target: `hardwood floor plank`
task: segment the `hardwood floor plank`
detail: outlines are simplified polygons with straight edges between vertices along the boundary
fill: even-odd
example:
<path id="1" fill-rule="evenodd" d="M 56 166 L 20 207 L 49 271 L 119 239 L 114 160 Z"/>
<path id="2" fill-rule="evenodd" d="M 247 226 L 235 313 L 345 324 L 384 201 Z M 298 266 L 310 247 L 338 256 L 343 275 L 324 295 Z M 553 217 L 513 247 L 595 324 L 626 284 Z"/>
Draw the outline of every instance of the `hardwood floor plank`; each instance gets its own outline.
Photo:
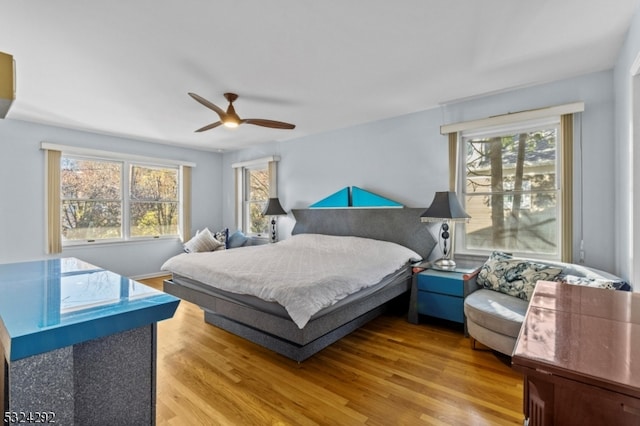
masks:
<path id="1" fill-rule="evenodd" d="M 158 323 L 157 425 L 387 425 L 392 424 L 461 425 L 522 425 L 522 378 L 501 358 L 489 351 L 473 351 L 460 328 L 431 322 L 418 325 L 408 323 L 405 316 L 382 315 L 300 364 L 204 322 L 202 310 L 190 303 L 182 300 L 174 318 Z M 162 290 L 162 277 L 141 282 Z"/>

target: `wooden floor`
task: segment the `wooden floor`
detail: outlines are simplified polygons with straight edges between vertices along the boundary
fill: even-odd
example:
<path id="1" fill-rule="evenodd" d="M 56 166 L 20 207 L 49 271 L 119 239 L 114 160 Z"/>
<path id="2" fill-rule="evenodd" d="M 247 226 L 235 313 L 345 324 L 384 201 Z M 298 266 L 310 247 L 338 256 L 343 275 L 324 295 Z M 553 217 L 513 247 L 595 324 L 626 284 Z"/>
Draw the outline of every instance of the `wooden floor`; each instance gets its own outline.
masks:
<path id="1" fill-rule="evenodd" d="M 461 331 L 448 325 L 427 323 L 416 325 L 408 323 L 405 316 L 386 315 L 378 318 L 303 362 L 297 363 L 204 322 L 202 310 L 182 300 L 174 318 L 158 323 L 157 425 L 472 425 L 522 425 L 522 377 L 490 351 L 473 350 Z M 161 290 L 162 278 L 141 281 Z"/>

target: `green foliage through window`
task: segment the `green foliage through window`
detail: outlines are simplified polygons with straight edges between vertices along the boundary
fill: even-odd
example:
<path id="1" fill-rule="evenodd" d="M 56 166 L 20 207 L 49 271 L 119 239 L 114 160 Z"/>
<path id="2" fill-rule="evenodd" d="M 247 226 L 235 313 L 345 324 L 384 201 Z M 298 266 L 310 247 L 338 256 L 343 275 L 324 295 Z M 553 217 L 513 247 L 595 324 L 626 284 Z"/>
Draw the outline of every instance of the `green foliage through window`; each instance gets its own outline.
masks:
<path id="1" fill-rule="evenodd" d="M 130 234 L 135 237 L 144 236 L 178 235 L 178 215 L 179 211 L 178 194 L 178 169 L 158 168 L 131 165 L 130 170 Z"/>

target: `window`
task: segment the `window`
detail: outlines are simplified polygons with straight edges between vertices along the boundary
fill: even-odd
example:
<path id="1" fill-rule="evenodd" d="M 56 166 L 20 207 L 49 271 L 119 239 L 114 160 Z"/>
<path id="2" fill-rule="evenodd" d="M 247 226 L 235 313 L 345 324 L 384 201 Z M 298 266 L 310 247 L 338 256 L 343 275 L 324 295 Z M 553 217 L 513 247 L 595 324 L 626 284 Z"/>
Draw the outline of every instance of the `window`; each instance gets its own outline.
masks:
<path id="1" fill-rule="evenodd" d="M 63 246 L 100 242 L 110 242 L 169 237 L 181 237 L 183 241 L 190 238 L 191 165 L 170 160 L 155 159 L 42 143 L 46 155 L 47 217 L 47 248 L 49 253 L 60 253 Z"/>
<path id="2" fill-rule="evenodd" d="M 574 117 L 585 109 L 583 101 L 574 103 L 505 114 L 477 120 L 441 125 L 441 133 L 449 136 L 449 190 L 457 191 L 471 218 L 463 232 L 457 233 L 458 252 L 483 255 L 494 250 L 504 250 L 573 262 L 573 249 L 580 241 L 574 241 L 573 170 L 574 146 Z"/>
<path id="3" fill-rule="evenodd" d="M 142 237 L 178 236 L 179 206 L 178 198 L 179 176 L 177 167 L 152 166 L 125 162 L 63 155 L 61 161 L 61 196 L 62 202 L 61 225 L 63 243 L 104 241 Z M 127 196 L 124 196 L 123 188 L 127 188 Z"/>
<path id="4" fill-rule="evenodd" d="M 269 177 L 268 166 L 254 168 L 245 168 L 245 201 L 243 230 L 249 234 L 261 235 L 268 232 L 268 219 L 261 214 L 265 207 L 269 197 Z"/>
<path id="5" fill-rule="evenodd" d="M 462 139 L 463 167 L 462 190 L 465 202 L 465 209 L 473 219 L 465 225 L 464 248 L 470 252 L 498 250 L 556 258 L 560 256 L 561 235 L 560 230 L 560 202 L 562 198 L 560 172 L 560 145 L 559 116 L 555 119 L 532 123 L 521 123 L 515 127 L 463 132 Z"/>
<path id="6" fill-rule="evenodd" d="M 179 213 L 179 198 L 178 194 L 179 182 L 179 175 L 177 166 L 172 168 L 137 165 L 130 165 L 130 174 L 129 208 L 130 216 L 130 236 L 135 237 L 169 235 L 178 235 Z"/>
<path id="7" fill-rule="evenodd" d="M 276 165 L 280 158 L 274 156 L 245 162 L 236 163 L 231 166 L 235 169 L 236 183 L 236 226 L 246 234 L 257 236 L 266 236 L 269 232 L 269 218 L 261 216 L 269 198 L 275 197 L 277 193 L 276 180 Z"/>
<path id="8" fill-rule="evenodd" d="M 122 239 L 122 214 L 123 210 L 122 189 L 122 162 L 106 161 L 63 156 L 61 160 L 60 189 L 62 203 L 61 224 L 61 230 L 63 242 L 72 241 L 90 241 L 114 239 Z"/>
<path id="9" fill-rule="evenodd" d="M 514 201 L 516 201 L 516 207 L 519 203 L 518 209 L 522 210 L 531 208 L 531 197 L 530 193 L 531 189 L 531 180 L 521 181 L 522 187 L 520 190 L 520 197 L 514 197 L 515 182 L 512 180 L 504 180 L 503 183 L 506 194 L 504 200 L 506 209 L 514 209 Z"/>

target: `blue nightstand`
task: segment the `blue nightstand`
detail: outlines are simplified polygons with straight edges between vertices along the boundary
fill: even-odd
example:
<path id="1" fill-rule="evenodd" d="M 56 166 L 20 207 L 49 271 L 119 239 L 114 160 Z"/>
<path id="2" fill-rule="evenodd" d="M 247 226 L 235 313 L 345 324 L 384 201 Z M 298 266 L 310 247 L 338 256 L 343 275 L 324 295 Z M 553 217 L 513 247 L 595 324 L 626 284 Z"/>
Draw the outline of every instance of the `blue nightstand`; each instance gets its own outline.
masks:
<path id="1" fill-rule="evenodd" d="M 419 315 L 424 315 L 464 324 L 466 336 L 466 319 L 464 315 L 464 299 L 469 292 L 470 281 L 478 272 L 483 263 L 459 263 L 455 270 L 447 271 L 432 269 L 428 263 L 416 266 L 412 282 L 408 321 L 414 324 L 419 324 Z"/>

